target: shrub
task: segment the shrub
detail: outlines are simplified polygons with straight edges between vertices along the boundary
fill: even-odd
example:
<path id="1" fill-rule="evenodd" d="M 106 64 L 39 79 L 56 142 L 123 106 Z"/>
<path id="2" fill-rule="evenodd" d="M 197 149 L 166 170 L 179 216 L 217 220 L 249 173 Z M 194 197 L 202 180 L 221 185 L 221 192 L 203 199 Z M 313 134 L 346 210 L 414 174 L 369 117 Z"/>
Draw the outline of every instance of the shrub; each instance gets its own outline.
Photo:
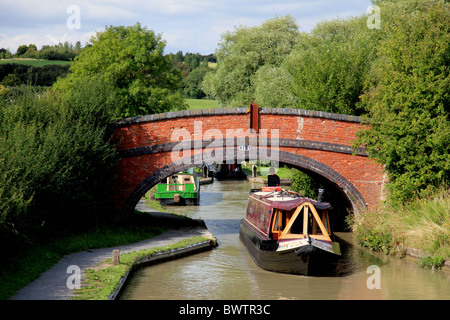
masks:
<path id="1" fill-rule="evenodd" d="M 109 88 L 102 83 L 86 81 L 78 83 L 79 91 L 68 95 L 55 91 L 38 94 L 30 88 L 3 95 L 0 102 L 0 247 L 5 248 L 5 242 L 18 241 L 30 241 L 37 233 L 87 226 L 97 221 L 108 207 L 107 196 L 109 190 L 116 159 L 116 151 L 114 145 L 109 141 L 111 116 L 111 104 Z"/>

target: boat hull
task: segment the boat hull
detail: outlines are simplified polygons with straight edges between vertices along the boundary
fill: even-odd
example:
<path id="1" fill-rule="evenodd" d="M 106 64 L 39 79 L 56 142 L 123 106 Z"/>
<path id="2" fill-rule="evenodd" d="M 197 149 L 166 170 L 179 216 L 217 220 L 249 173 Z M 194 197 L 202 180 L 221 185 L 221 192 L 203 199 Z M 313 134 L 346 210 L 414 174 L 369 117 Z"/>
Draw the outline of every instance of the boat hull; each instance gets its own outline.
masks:
<path id="1" fill-rule="evenodd" d="M 270 271 L 311 276 L 317 276 L 332 275 L 336 274 L 337 264 L 339 259 L 339 255 L 322 249 L 310 243 L 308 243 L 284 250 L 279 250 L 280 245 L 277 240 L 272 240 L 266 239 L 257 231 L 243 218 L 240 224 L 240 239 L 257 265 L 261 268 Z"/>
<path id="2" fill-rule="evenodd" d="M 163 205 L 182 205 L 195 206 L 199 205 L 199 201 L 200 203 L 199 197 L 195 197 L 197 198 L 180 198 L 180 200 L 179 202 L 175 202 L 174 198 L 155 198 Z"/>

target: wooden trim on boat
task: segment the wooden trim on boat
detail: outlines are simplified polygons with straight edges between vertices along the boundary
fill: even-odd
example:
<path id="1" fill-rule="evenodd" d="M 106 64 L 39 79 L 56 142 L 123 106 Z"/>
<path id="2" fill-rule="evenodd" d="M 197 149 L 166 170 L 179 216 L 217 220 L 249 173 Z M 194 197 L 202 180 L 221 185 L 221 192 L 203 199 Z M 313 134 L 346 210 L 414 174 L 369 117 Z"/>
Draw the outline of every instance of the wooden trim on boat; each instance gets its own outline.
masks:
<path id="1" fill-rule="evenodd" d="M 315 225 L 313 222 L 313 234 L 309 235 L 316 239 L 321 240 L 332 241 L 329 235 L 329 231 L 325 227 L 315 208 L 311 203 L 306 202 L 301 205 L 297 207 L 282 233 L 278 237 L 279 240 L 297 238 L 297 239 L 302 238 L 308 237 L 308 228 L 309 210 L 311 210 L 311 213 L 315 221 Z M 295 236 L 290 235 L 290 231 L 292 226 L 296 220 L 302 209 L 304 210 L 303 217 L 303 234 L 295 234 Z M 320 235 L 316 235 L 317 230 L 317 226 L 318 226 L 322 234 Z M 272 232 L 274 231 L 275 217 L 272 223 Z M 274 216 L 280 220 L 280 213 L 279 212 Z M 321 216 L 328 218 L 328 214 L 326 217 L 324 211 Z M 280 221 L 278 220 L 278 225 L 280 225 Z M 329 222 L 326 223 L 329 224 Z"/>
<path id="2" fill-rule="evenodd" d="M 288 231 L 290 231 L 291 228 L 294 222 L 295 222 L 298 215 L 301 210 L 304 206 L 304 204 L 298 207 L 297 207 L 285 228 L 282 232 L 280 236 L 279 235 L 279 239 L 284 239 Z"/>
<path id="3" fill-rule="evenodd" d="M 315 206 L 311 206 L 312 212 L 317 222 L 322 233 L 322 235 L 326 235 L 327 240 L 330 241 L 331 241 L 331 239 L 328 234 L 328 232 L 323 224 L 323 223 L 317 212 L 314 207 Z"/>

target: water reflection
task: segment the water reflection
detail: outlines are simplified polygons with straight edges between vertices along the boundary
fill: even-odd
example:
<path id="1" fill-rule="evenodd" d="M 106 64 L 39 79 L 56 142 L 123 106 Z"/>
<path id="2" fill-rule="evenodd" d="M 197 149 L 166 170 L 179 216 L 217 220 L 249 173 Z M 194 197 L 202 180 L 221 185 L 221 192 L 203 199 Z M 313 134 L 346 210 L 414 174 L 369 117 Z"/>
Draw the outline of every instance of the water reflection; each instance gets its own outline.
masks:
<path id="1" fill-rule="evenodd" d="M 275 273 L 263 270 L 256 266 L 239 239 L 239 222 L 244 216 L 247 200 L 248 192 L 253 186 L 248 182 L 216 181 L 212 184 L 202 186 L 200 203 L 199 207 L 170 207 L 171 211 L 191 217 L 204 219 L 208 228 L 217 238 L 219 247 L 211 251 L 156 265 L 141 269 L 134 274 L 121 299 L 162 299 L 167 300 L 190 299 L 200 300 L 211 299 L 243 300 L 276 299 L 450 299 L 449 273 L 444 271 L 434 272 L 418 268 L 414 259 L 407 258 L 403 259 L 372 253 L 357 246 L 342 245 L 343 255 L 339 265 L 339 277 L 309 277 Z M 370 275 L 366 271 L 369 265 L 376 265 L 380 267 L 381 289 L 368 289 L 366 282 Z M 337 234 L 351 242 L 351 235 L 343 233 Z"/>

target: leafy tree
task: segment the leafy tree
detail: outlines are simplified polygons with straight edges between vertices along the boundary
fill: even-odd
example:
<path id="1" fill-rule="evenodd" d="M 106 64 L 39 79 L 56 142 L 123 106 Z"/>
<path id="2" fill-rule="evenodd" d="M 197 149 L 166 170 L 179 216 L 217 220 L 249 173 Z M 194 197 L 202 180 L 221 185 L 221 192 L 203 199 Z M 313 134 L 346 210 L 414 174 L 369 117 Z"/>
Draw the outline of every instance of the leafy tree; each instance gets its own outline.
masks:
<path id="1" fill-rule="evenodd" d="M 60 44 L 61 45 L 49 46 L 47 45 L 42 47 L 37 54 L 37 57 L 41 59 L 49 60 L 53 60 L 72 61 L 77 55 L 77 54 L 74 50 L 69 44 L 64 45 Z"/>
<path id="2" fill-rule="evenodd" d="M 92 45 L 84 48 L 71 67 L 71 73 L 64 79 L 57 82 L 54 88 L 71 91 L 78 89 L 73 85 L 76 80 L 87 76 L 93 79 L 99 79 L 113 85 L 117 99 L 117 117 L 124 117 L 163 112 L 176 109 L 185 109 L 186 105 L 178 91 L 181 79 L 180 74 L 171 67 L 170 59 L 164 55 L 165 42 L 161 40 L 161 36 L 143 27 L 139 23 L 133 26 L 107 27 L 105 31 L 97 33 L 91 40 Z"/>
<path id="3" fill-rule="evenodd" d="M 111 110 L 115 102 L 111 93 L 113 88 L 98 80 L 82 79 L 75 84 L 81 89 L 68 95 L 61 92 L 51 92 L 38 96 L 34 89 L 28 86 L 21 87 L 21 91 L 7 92 L 0 96 L 0 248 L 4 250 L 13 248 L 22 240 L 31 241 L 37 232 L 63 230 L 86 227 L 95 223 L 108 209 L 107 198 L 116 161 L 116 150 L 110 139 Z"/>
<path id="4" fill-rule="evenodd" d="M 0 48 L 0 59 L 8 59 L 12 58 L 12 54 L 11 53 L 8 49 L 2 48 Z"/>
<path id="5" fill-rule="evenodd" d="M 206 74 L 211 71 L 207 66 L 201 65 L 190 72 L 187 77 L 183 78 L 183 91 L 186 96 L 190 98 L 198 99 L 202 99 L 206 96 L 201 88 L 201 84 Z"/>
<path id="6" fill-rule="evenodd" d="M 24 44 L 24 45 L 19 46 L 16 52 L 16 55 L 19 56 L 20 56 L 26 53 L 28 49 L 28 46 Z"/>
<path id="7" fill-rule="evenodd" d="M 416 1 L 380 2 L 381 10 L 385 9 L 386 13 L 395 12 L 395 19 L 391 19 L 383 25 L 385 37 L 380 43 L 379 52 L 380 57 L 374 66 L 368 79 L 366 91 L 362 97 L 362 104 L 369 112 L 371 128 L 361 133 L 358 143 L 366 145 L 370 154 L 384 164 L 389 175 L 390 198 L 395 203 L 401 203 L 409 200 L 416 196 L 428 196 L 440 183 L 450 183 L 450 91 L 450 4 L 439 1 Z"/>
<path id="8" fill-rule="evenodd" d="M 366 76 L 376 55 L 376 48 L 379 38 L 379 31 L 367 29 L 366 23 L 367 17 L 362 16 L 345 20 L 337 20 L 327 21 L 317 24 L 310 34 L 302 34 L 296 47 L 287 59 L 284 66 L 291 76 L 292 84 L 288 88 L 293 96 L 298 100 L 298 108 L 324 111 L 336 113 L 360 115 L 363 111 L 358 105 L 359 97 L 363 92 L 363 85 Z"/>
<path id="9" fill-rule="evenodd" d="M 215 71 L 206 75 L 203 84 L 203 89 L 207 95 L 216 99 L 220 105 L 229 107 L 236 106 L 246 106 L 251 100 L 255 100 L 255 90 L 253 83 L 256 74 L 261 67 L 266 66 L 272 66 L 276 67 L 280 66 L 286 56 L 290 53 L 296 42 L 298 34 L 298 28 L 293 17 L 289 16 L 279 17 L 265 21 L 261 26 L 251 27 L 239 27 L 233 32 L 228 32 L 223 35 L 219 47 L 216 51 L 217 61 L 218 65 Z"/>
<path id="10" fill-rule="evenodd" d="M 317 199 L 318 193 L 318 189 L 322 187 L 320 183 L 311 176 L 297 169 L 292 168 L 291 170 L 292 180 L 292 184 L 291 189 L 302 194 L 302 195 L 313 199 Z"/>
<path id="11" fill-rule="evenodd" d="M 262 106 L 268 107 L 291 108 L 297 105 L 297 98 L 293 95 L 289 89 L 293 84 L 293 80 L 286 68 L 269 65 L 261 66 L 252 79 L 252 83 L 255 91 L 254 96 L 255 97 L 254 102 Z"/>
<path id="12" fill-rule="evenodd" d="M 38 51 L 36 45 L 32 44 L 29 44 L 27 51 L 21 56 L 28 58 L 36 58 L 38 53 Z"/>

